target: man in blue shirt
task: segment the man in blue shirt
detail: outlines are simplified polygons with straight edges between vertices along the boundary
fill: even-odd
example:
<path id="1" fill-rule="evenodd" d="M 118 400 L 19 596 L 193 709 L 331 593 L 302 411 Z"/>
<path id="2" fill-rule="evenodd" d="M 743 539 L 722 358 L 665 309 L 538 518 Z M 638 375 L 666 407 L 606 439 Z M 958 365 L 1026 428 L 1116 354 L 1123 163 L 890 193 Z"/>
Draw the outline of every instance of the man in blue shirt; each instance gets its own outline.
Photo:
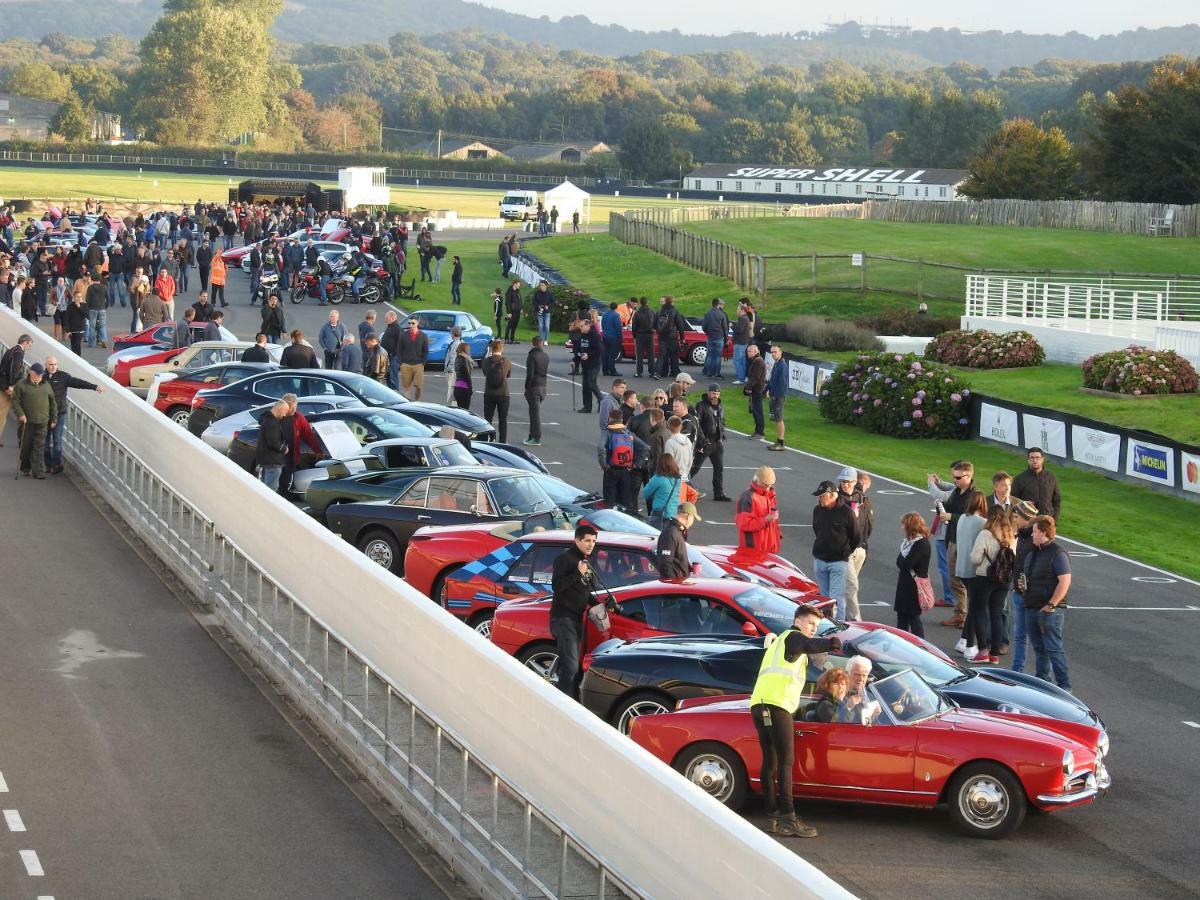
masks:
<path id="1" fill-rule="evenodd" d="M 604 347 L 603 367 L 602 374 L 609 376 L 618 376 L 619 372 L 615 368 L 616 361 L 619 357 L 621 352 L 623 326 L 616 302 L 611 302 L 609 306 L 609 310 L 602 315 L 600 324 Z"/>
<path id="2" fill-rule="evenodd" d="M 706 355 L 703 370 L 704 377 L 715 378 L 722 377 L 722 359 L 730 324 L 724 309 L 724 301 L 716 297 L 712 302 L 710 310 L 703 316 L 702 325 L 706 338 Z"/>

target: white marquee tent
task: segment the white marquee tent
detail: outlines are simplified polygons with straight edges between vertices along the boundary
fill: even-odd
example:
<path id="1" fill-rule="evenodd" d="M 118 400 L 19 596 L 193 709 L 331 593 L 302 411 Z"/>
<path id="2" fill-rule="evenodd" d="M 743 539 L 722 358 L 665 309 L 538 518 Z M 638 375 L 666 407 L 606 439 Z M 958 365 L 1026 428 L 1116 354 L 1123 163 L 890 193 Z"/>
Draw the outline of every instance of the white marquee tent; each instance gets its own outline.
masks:
<path id="1" fill-rule="evenodd" d="M 544 201 L 547 209 L 557 207 L 559 213 L 558 221 L 562 230 L 568 230 L 574 213 L 579 212 L 581 224 L 590 224 L 591 195 L 566 179 L 562 184 L 545 192 Z"/>

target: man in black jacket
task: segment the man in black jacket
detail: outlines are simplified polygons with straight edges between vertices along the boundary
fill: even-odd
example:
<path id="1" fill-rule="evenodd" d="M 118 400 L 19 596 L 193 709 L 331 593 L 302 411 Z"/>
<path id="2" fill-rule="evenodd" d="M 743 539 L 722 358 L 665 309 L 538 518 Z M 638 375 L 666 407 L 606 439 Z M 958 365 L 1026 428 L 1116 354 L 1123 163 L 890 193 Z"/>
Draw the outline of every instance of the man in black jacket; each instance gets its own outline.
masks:
<path id="1" fill-rule="evenodd" d="M 259 419 L 259 436 L 256 448 L 256 463 L 260 480 L 272 491 L 278 491 L 283 468 L 287 463 L 290 446 L 282 422 L 290 414 L 290 408 L 287 402 L 281 399 L 276 402 L 271 409 L 261 415 Z"/>
<path id="2" fill-rule="evenodd" d="M 286 332 L 286 321 L 284 309 L 280 303 L 279 293 L 273 291 L 269 296 L 261 311 L 261 331 L 266 335 L 269 342 L 275 344 L 280 343 L 281 336 Z"/>
<path id="3" fill-rule="evenodd" d="M 399 348 L 402 330 L 399 324 L 397 310 L 389 309 L 385 315 L 385 328 L 379 344 L 389 356 L 389 367 L 386 382 L 387 386 L 393 390 L 398 390 L 400 385 L 399 369 L 400 365 Z"/>
<path id="4" fill-rule="evenodd" d="M 588 559 L 595 549 L 598 533 L 594 527 L 584 524 L 575 529 L 574 542 L 555 559 L 552 576 L 552 598 L 550 610 L 550 630 L 555 639 L 558 653 L 557 682 L 558 689 L 574 699 L 580 672 L 580 652 L 583 635 L 583 614 L 593 603 L 592 595 L 594 578 Z"/>
<path id="5" fill-rule="evenodd" d="M 857 521 L 849 506 L 839 504 L 837 487 L 832 481 L 823 481 L 813 493 L 818 499 L 818 505 L 814 508 L 812 521 L 814 536 L 813 550 L 814 564 L 814 576 L 823 595 L 835 601 L 836 609 L 835 617 L 840 621 L 845 619 L 846 611 L 845 602 L 848 561 L 858 542 Z"/>
<path id="6" fill-rule="evenodd" d="M 540 334 L 532 338 L 532 347 L 527 356 L 525 366 L 526 370 L 524 391 L 529 413 L 529 435 L 523 442 L 526 446 L 541 446 L 541 436 L 540 407 L 546 396 L 549 358 L 543 347 L 543 340 Z"/>
<path id="7" fill-rule="evenodd" d="M 69 388 L 95 391 L 102 394 L 105 390 L 103 386 L 72 376 L 59 368 L 56 356 L 48 356 L 45 361 L 46 379 L 52 389 L 57 405 L 57 419 L 55 427 L 49 431 L 45 444 L 44 456 L 46 469 L 49 474 L 62 473 L 63 437 L 67 415 L 67 393 Z"/>
<path id="8" fill-rule="evenodd" d="M 199 275 L 200 287 L 201 292 L 207 292 L 213 256 L 213 252 L 208 241 L 204 240 L 196 251 L 195 255 L 195 259 Z"/>
<path id="9" fill-rule="evenodd" d="M 705 459 L 708 458 L 712 466 L 713 501 L 727 502 L 731 500 L 723 491 L 723 444 L 725 437 L 725 422 L 724 409 L 721 403 L 721 386 L 717 383 L 711 383 L 696 408 L 697 422 L 698 427 L 689 481 L 693 483 Z"/>
<path id="10" fill-rule="evenodd" d="M 674 378 L 680 373 L 679 356 L 679 348 L 684 339 L 683 335 L 687 328 L 687 323 L 674 305 L 674 296 L 668 295 L 662 298 L 663 305 L 655 318 L 655 329 L 658 335 L 659 347 L 659 357 L 657 369 L 657 377 L 667 377 Z"/>
<path id="11" fill-rule="evenodd" d="M 653 348 L 655 315 L 648 305 L 647 297 L 641 297 L 638 302 L 638 306 L 631 319 L 631 328 L 634 340 L 636 375 L 641 378 L 643 374 L 643 363 L 647 373 L 653 376 L 655 372 Z"/>
<path id="12" fill-rule="evenodd" d="M 314 349 L 305 343 L 303 331 L 296 329 L 291 332 L 291 344 L 283 350 L 280 359 L 281 368 L 320 368 Z"/>
<path id="13" fill-rule="evenodd" d="M 25 378 L 25 356 L 33 342 L 30 335 L 22 333 L 14 345 L 7 350 L 0 359 L 0 447 L 3 447 L 3 437 L 11 406 L 11 400 L 15 387 Z"/>
<path id="14" fill-rule="evenodd" d="M 676 515 L 664 522 L 657 544 L 656 565 L 659 578 L 665 580 L 687 578 L 691 573 L 691 566 L 688 552 L 687 535 L 694 522 L 702 521 L 693 503 L 684 501 L 678 504 Z"/>
<path id="15" fill-rule="evenodd" d="M 593 397 L 598 405 L 603 399 L 597 383 L 603 356 L 602 341 L 600 336 L 592 327 L 591 320 L 583 320 L 572 341 L 575 361 L 579 364 L 582 376 L 582 407 L 577 412 L 591 414 Z"/>
<path id="16" fill-rule="evenodd" d="M 106 273 L 101 273 L 99 279 L 92 282 L 88 287 L 85 294 L 88 311 L 88 321 L 87 340 L 89 348 L 98 345 L 103 348 L 107 348 L 107 330 L 106 326 L 108 295 L 108 277 Z"/>
<path id="17" fill-rule="evenodd" d="M 496 426 L 496 439 L 502 443 L 507 442 L 507 419 L 510 401 L 508 382 L 511 371 L 511 363 L 503 354 L 503 344 L 499 341 L 492 341 L 491 351 L 481 363 L 481 369 L 484 375 L 483 417 L 492 425 L 493 417 L 499 417 Z"/>
<path id="18" fill-rule="evenodd" d="M 1061 511 L 1061 499 L 1056 476 L 1044 468 L 1045 458 L 1044 451 L 1039 447 L 1032 447 L 1027 452 L 1028 468 L 1014 479 L 1011 491 L 1013 497 L 1031 501 L 1043 515 L 1050 515 L 1058 522 Z"/>
<path id="19" fill-rule="evenodd" d="M 523 302 L 521 294 L 521 283 L 519 279 L 514 279 L 505 294 L 505 306 L 507 315 L 504 339 L 506 344 L 518 344 L 516 338 L 523 306 Z"/>
<path id="20" fill-rule="evenodd" d="M 270 363 L 270 357 L 267 348 L 267 335 L 261 332 L 255 335 L 255 345 L 246 349 L 241 356 L 241 361 L 249 363 Z"/>
<path id="21" fill-rule="evenodd" d="M 706 355 L 703 374 L 713 379 L 722 377 L 722 360 L 730 325 L 729 319 L 724 310 L 724 300 L 715 297 L 710 308 L 703 318 L 702 325 L 706 338 Z"/>

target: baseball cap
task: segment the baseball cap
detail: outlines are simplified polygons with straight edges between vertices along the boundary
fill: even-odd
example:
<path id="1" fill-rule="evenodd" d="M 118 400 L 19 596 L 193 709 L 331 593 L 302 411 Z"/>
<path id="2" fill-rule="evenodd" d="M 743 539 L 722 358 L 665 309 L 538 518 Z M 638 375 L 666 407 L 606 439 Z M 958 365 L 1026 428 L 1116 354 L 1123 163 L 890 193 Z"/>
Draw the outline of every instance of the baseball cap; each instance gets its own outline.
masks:
<path id="1" fill-rule="evenodd" d="M 826 480 L 821 482 L 813 493 L 813 496 L 819 496 L 828 493 L 837 493 L 837 486 L 831 481 Z"/>
<path id="2" fill-rule="evenodd" d="M 852 468 L 847 466 L 842 469 L 839 474 L 837 479 L 839 482 L 844 481 L 856 482 L 858 478 L 857 471 Z"/>
<path id="3" fill-rule="evenodd" d="M 685 372 L 682 372 L 677 375 L 675 382 L 690 385 L 695 384 L 695 379 L 689 374 Z"/>
<path id="4" fill-rule="evenodd" d="M 44 374 L 45 372 L 44 366 L 40 363 L 34 362 L 30 367 L 31 372 L 40 376 Z"/>
<path id="5" fill-rule="evenodd" d="M 721 385 L 717 383 L 710 383 L 707 388 L 708 391 L 712 391 L 721 392 Z"/>
<path id="6" fill-rule="evenodd" d="M 677 513 L 680 513 L 692 515 L 696 521 L 703 521 L 698 512 L 694 503 L 684 501 L 678 504 L 677 509 Z"/>

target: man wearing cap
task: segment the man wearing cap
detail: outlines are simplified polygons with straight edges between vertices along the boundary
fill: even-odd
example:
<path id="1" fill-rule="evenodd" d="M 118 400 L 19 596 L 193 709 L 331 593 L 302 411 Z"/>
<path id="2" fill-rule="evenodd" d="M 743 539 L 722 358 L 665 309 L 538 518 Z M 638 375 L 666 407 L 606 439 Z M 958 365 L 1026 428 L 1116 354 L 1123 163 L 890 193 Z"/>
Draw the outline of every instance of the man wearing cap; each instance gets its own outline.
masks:
<path id="1" fill-rule="evenodd" d="M 659 578 L 665 580 L 687 578 L 691 573 L 691 566 L 688 553 L 687 534 L 693 524 L 701 520 L 694 504 L 689 502 L 683 502 L 678 505 L 675 516 L 665 521 L 658 540 L 656 562 Z"/>
<path id="2" fill-rule="evenodd" d="M 0 359 L 0 447 L 3 447 L 3 435 L 6 427 L 11 400 L 17 385 L 21 383 L 25 373 L 25 356 L 33 342 L 30 334 L 21 334 L 15 344 L 6 351 Z"/>
<path id="3" fill-rule="evenodd" d="M 858 598 L 860 573 L 866 561 L 869 537 L 873 526 L 874 515 L 873 506 L 860 484 L 860 473 L 852 467 L 844 467 L 838 475 L 838 503 L 851 509 L 856 521 L 857 541 L 847 561 L 845 600 L 846 616 L 851 620 L 861 619 Z"/>
<path id="4" fill-rule="evenodd" d="M 781 533 L 775 488 L 776 476 L 774 470 L 767 466 L 762 466 L 755 473 L 748 488 L 740 495 L 735 508 L 735 524 L 739 533 L 739 548 L 760 553 L 778 553 L 781 546 Z"/>
<path id="5" fill-rule="evenodd" d="M 704 376 L 710 378 L 721 378 L 723 353 L 730 325 L 729 319 L 724 310 L 724 300 L 716 297 L 712 302 L 710 310 L 705 313 L 702 322 L 702 326 L 706 339 L 706 355 L 703 370 Z"/>
<path id="6" fill-rule="evenodd" d="M 813 493 L 818 499 L 813 515 L 814 542 L 813 546 L 814 576 L 823 595 L 835 601 L 836 607 L 835 618 L 845 620 L 848 560 L 858 543 L 857 520 L 850 507 L 839 502 L 837 485 L 830 481 L 823 481 Z"/>
<path id="7" fill-rule="evenodd" d="M 688 481 L 693 483 L 706 457 L 710 460 L 712 466 L 713 500 L 727 502 L 731 500 L 725 493 L 723 487 L 723 444 L 725 437 L 725 422 L 724 409 L 721 403 L 721 386 L 715 382 L 708 385 L 707 391 L 696 406 L 698 428 L 696 445 Z"/>
<path id="8" fill-rule="evenodd" d="M 22 475 L 45 479 L 45 445 L 47 432 L 56 426 L 58 410 L 53 390 L 48 382 L 44 380 L 45 369 L 41 363 L 34 363 L 29 369 L 25 379 L 17 384 L 12 393 L 12 410 L 21 426 L 19 467 Z"/>

